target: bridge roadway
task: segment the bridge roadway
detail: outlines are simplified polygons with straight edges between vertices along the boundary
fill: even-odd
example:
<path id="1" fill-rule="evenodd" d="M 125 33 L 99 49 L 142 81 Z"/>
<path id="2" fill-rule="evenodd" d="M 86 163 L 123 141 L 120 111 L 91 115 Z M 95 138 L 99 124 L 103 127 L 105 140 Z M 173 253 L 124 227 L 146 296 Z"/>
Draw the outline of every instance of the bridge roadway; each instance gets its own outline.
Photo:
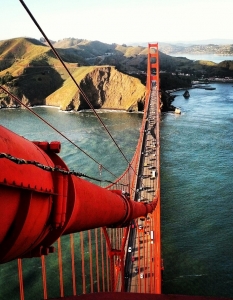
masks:
<path id="1" fill-rule="evenodd" d="M 155 239 L 154 224 L 153 225 L 154 220 L 152 216 L 148 216 L 146 219 L 140 218 L 131 229 L 128 246 L 128 251 L 126 262 L 126 270 L 125 274 L 126 278 L 126 290 L 133 292 L 138 292 L 142 293 L 151 291 L 151 283 L 154 281 L 150 279 L 154 276 L 153 243 L 156 243 Z M 141 175 L 138 180 L 136 200 L 142 202 L 150 202 L 154 200 L 156 192 L 157 182 L 157 145 L 156 134 L 157 100 L 157 92 L 156 87 L 152 87 L 147 116 L 147 119 L 142 150 L 140 162 L 139 173 Z M 131 251 L 129 248 L 132 244 Z"/>

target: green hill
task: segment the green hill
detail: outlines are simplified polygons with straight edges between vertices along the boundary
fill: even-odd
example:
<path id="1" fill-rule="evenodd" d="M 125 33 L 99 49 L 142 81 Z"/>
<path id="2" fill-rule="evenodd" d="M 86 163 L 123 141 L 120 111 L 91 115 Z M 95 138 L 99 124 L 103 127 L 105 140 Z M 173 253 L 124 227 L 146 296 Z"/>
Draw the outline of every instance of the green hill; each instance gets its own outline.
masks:
<path id="1" fill-rule="evenodd" d="M 59 106 L 64 109 L 69 109 L 74 104 L 70 104 L 73 100 L 77 98 L 77 87 L 70 79 L 67 72 L 49 47 L 43 43 L 34 39 L 18 38 L 0 42 L 0 59 L 1 63 L 0 80 L 0 84 L 5 84 L 11 92 L 22 100 L 25 105 L 37 105 L 46 104 Z M 110 68 L 101 69 L 96 66 L 89 63 L 85 57 L 93 56 L 105 52 L 109 47 L 102 43 L 98 42 L 82 42 L 78 49 L 72 47 L 67 49 L 59 48 L 57 51 L 65 63 L 68 69 L 73 75 L 77 82 L 87 85 L 87 78 L 91 74 L 98 74 L 99 78 L 104 77 L 102 74 L 109 76 L 117 73 Z M 117 108 L 117 101 L 111 104 L 108 96 L 111 94 L 111 90 L 114 90 L 113 86 L 117 84 L 114 79 L 109 83 L 102 81 L 97 78 L 90 87 L 95 94 L 99 94 L 100 87 L 102 83 L 108 84 L 111 88 L 106 88 L 103 92 L 108 99 L 107 103 L 104 99 L 94 99 L 102 103 L 96 104 L 97 108 L 108 105 L 112 108 Z M 128 94 L 129 102 L 123 99 L 124 105 L 120 109 L 128 109 L 132 106 L 137 110 L 137 101 L 143 101 L 144 95 L 145 87 L 141 88 L 141 83 L 134 78 L 135 82 L 133 86 L 139 85 L 140 89 L 139 93 L 135 93 L 136 88 L 131 92 L 138 96 L 132 98 L 130 93 Z M 1 106 L 6 107 L 14 105 L 14 101 L 8 97 L 4 92 L 0 96 Z M 121 82 L 121 86 L 118 90 L 126 89 L 121 93 L 126 95 L 131 90 L 130 83 L 127 87 L 128 78 Z M 80 104 L 82 99 L 78 99 L 79 103 L 74 105 L 75 109 L 80 109 Z M 121 78 L 126 75 L 122 74 L 120 77 L 118 74 L 114 78 Z M 86 50 L 79 50 L 84 46 Z M 95 98 L 94 96 L 89 94 L 90 98 Z M 100 86 L 95 88 L 95 84 Z M 84 91 L 88 94 L 88 90 Z"/>
<path id="2" fill-rule="evenodd" d="M 17 38 L 0 41 L 0 84 L 4 84 L 17 96 L 27 104 L 34 105 L 42 104 L 46 103 L 46 98 L 62 87 L 69 75 L 51 49 L 42 38 L 40 41 L 30 38 Z M 139 78 L 144 85 L 146 80 L 147 60 L 147 47 L 112 44 L 108 44 L 97 41 L 92 41 L 71 38 L 52 43 L 62 59 L 71 73 L 77 74 L 79 68 L 84 66 L 83 77 L 87 76 L 86 72 L 90 66 L 113 66 L 119 71 L 125 74 Z M 191 80 L 203 77 L 217 76 L 221 77 L 233 77 L 233 72 L 232 61 L 228 61 L 217 64 L 205 61 L 195 61 L 189 60 L 183 57 L 172 57 L 160 52 L 160 68 L 166 75 L 161 76 L 161 88 L 166 89 L 168 85 L 173 88 L 190 86 Z M 1 105 L 7 107 L 11 100 L 3 93 L 0 96 Z M 184 74 L 185 78 L 177 74 Z"/>

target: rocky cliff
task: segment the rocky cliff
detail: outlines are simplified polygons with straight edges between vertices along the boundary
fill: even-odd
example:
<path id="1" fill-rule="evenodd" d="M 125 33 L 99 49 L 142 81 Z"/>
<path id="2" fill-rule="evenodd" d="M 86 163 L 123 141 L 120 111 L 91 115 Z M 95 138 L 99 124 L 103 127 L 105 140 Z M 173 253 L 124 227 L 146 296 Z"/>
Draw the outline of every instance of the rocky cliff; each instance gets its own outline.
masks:
<path id="1" fill-rule="evenodd" d="M 142 110 L 145 98 L 145 86 L 141 83 L 139 79 L 126 75 L 118 71 L 112 66 L 93 66 L 89 67 L 80 67 L 72 74 L 75 79 L 95 109 L 118 109 L 130 111 L 135 111 Z M 90 108 L 86 102 L 75 84 L 70 77 L 68 78 L 61 87 L 45 99 L 45 104 L 59 107 L 63 110 L 75 110 L 77 111 Z"/>

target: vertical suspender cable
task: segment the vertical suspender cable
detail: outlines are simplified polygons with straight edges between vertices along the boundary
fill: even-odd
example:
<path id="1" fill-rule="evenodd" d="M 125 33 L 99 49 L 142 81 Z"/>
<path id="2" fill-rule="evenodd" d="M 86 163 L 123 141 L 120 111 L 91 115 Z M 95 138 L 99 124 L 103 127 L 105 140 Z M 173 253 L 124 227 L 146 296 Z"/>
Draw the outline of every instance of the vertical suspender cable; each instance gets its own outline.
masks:
<path id="1" fill-rule="evenodd" d="M 138 263 L 139 271 L 139 275 L 143 269 L 143 263 L 141 261 L 141 255 L 140 250 L 141 252 L 140 248 L 141 248 L 139 245 L 139 265 Z M 139 293 L 143 292 L 142 291 L 142 282 L 139 278 Z M 139 232 L 139 241 L 141 237 L 141 232 Z M 142 238 L 142 244 L 144 248 L 144 242 Z"/>
<path id="2" fill-rule="evenodd" d="M 91 230 L 88 230 L 88 237 L 89 251 L 89 255 L 90 271 L 90 281 L 91 293 L 93 293 L 93 269 L 92 264 L 93 266 L 92 257 L 92 243 Z"/>
<path id="3" fill-rule="evenodd" d="M 70 240 L 71 256 L 71 260 L 72 276 L 72 281 L 73 295 L 76 295 L 76 282 L 75 269 L 75 265 L 74 248 L 74 235 L 72 234 L 70 234 Z"/>
<path id="4" fill-rule="evenodd" d="M 64 297 L 64 289 L 63 276 L 62 261 L 62 255 L 61 244 L 61 240 L 59 237 L 57 241 L 58 247 L 58 257 L 59 267 L 59 271 L 60 287 L 60 296 L 63 297 Z"/>
<path id="5" fill-rule="evenodd" d="M 102 230 L 100 231 L 101 235 L 101 252 L 102 268 L 102 280 L 103 288 L 103 292 L 105 292 L 105 274 L 104 270 L 105 270 L 104 258 L 104 254 L 103 239 L 103 234 Z"/>
<path id="6" fill-rule="evenodd" d="M 18 259 L 18 274 L 19 280 L 20 296 L 20 300 L 24 300 L 24 294 L 23 279 L 22 264 L 22 259 Z"/>
<path id="7" fill-rule="evenodd" d="M 105 255 L 106 263 L 106 272 L 107 286 L 107 290 L 109 293 L 110 289 L 109 280 L 110 280 L 109 275 L 109 264 L 108 257 L 108 253 L 107 242 L 106 244 L 105 251 L 106 251 Z"/>
<path id="8" fill-rule="evenodd" d="M 95 248 L 96 252 L 96 274 L 97 288 L 97 292 L 100 292 L 100 287 L 99 272 L 99 252 L 98 237 L 98 233 L 99 229 L 95 228 L 95 244 L 96 250 Z"/>
<path id="9" fill-rule="evenodd" d="M 83 294 L 86 294 L 86 287 L 85 272 L 85 262 L 84 251 L 84 247 L 83 232 L 80 232 L 80 241 L 81 255 L 82 271 L 82 286 Z"/>
<path id="10" fill-rule="evenodd" d="M 43 254 L 41 257 L 41 261 L 42 275 L 43 291 L 44 299 L 47 299 L 48 295 L 47 294 L 47 288 L 46 273 L 45 257 Z"/>

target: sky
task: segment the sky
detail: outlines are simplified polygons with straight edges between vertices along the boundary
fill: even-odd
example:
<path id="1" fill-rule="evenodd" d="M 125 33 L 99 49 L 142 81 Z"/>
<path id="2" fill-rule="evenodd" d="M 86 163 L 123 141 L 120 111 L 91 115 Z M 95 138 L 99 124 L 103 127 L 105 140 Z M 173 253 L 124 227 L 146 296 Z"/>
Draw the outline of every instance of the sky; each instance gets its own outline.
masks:
<path id="1" fill-rule="evenodd" d="M 0 40 L 9 39 L 19 37 L 30 37 L 38 39 L 42 37 L 42 35 L 37 28 L 21 3 L 23 1 L 49 39 L 56 41 L 66 38 L 75 38 L 91 40 L 97 40 L 109 44 L 113 43 L 122 44 L 142 42 L 169 42 L 202 40 L 215 38 L 228 39 L 233 39 L 233 0 L 20 0 L 0 0 L 2 3 L 0 12 Z"/>

